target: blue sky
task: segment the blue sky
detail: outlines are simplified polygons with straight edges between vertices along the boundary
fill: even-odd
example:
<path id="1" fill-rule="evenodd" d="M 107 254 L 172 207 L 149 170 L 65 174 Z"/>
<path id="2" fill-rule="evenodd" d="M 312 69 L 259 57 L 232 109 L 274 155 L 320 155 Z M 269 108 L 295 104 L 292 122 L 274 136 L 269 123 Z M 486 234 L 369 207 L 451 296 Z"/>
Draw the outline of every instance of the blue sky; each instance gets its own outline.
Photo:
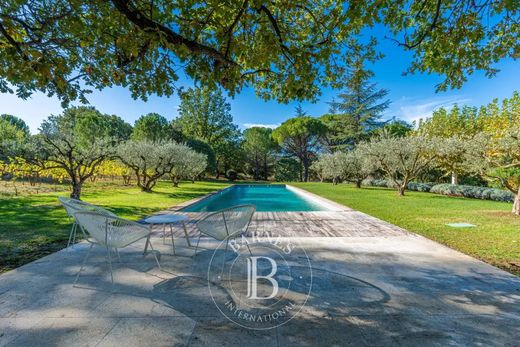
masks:
<path id="1" fill-rule="evenodd" d="M 489 79 L 479 72 L 469 77 L 468 82 L 460 89 L 435 94 L 435 85 L 442 79 L 438 76 L 423 74 L 402 76 L 402 73 L 409 64 L 411 55 L 387 40 L 380 40 L 380 49 L 386 56 L 371 68 L 375 73 L 374 81 L 381 87 L 389 90 L 389 98 L 392 102 L 385 115 L 386 118 L 396 117 L 408 121 L 428 117 L 433 110 L 441 106 L 449 107 L 456 103 L 478 106 L 489 102 L 493 99 L 510 97 L 515 89 L 520 89 L 518 82 L 520 75 L 520 64 L 511 60 L 504 60 L 495 66 L 502 70 L 496 77 Z M 177 95 L 168 98 L 152 96 L 147 102 L 132 99 L 129 92 L 122 88 L 111 88 L 100 92 L 96 91 L 89 97 L 90 103 L 103 113 L 116 114 L 131 124 L 141 115 L 151 112 L 157 112 L 170 120 L 177 117 L 179 101 Z M 268 102 L 256 98 L 253 89 L 246 89 L 230 100 L 233 119 L 242 128 L 257 125 L 275 126 L 294 115 L 294 109 L 298 103 L 280 104 L 274 101 Z M 30 127 L 32 132 L 36 132 L 42 120 L 52 114 L 59 114 L 62 110 L 58 100 L 39 93 L 34 95 L 28 100 L 22 100 L 11 94 L 0 94 L 0 113 L 13 114 L 25 120 Z M 328 103 L 337 92 L 326 88 L 317 103 L 302 103 L 303 108 L 311 115 L 319 116 L 328 111 Z M 180 81 L 180 85 L 190 86 L 191 82 L 185 79 Z"/>

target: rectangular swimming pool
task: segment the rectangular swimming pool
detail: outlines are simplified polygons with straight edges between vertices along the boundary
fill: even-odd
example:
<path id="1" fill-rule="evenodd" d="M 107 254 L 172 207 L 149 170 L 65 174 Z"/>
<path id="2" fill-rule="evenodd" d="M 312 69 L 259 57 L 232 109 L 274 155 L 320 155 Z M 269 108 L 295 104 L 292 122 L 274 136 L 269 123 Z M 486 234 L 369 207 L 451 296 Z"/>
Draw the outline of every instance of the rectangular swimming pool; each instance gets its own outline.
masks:
<path id="1" fill-rule="evenodd" d="M 187 212 L 211 212 L 238 205 L 251 204 L 256 206 L 257 211 L 262 212 L 317 211 L 326 211 L 330 210 L 328 207 L 289 188 L 284 185 L 234 185 L 184 208 L 181 210 Z"/>

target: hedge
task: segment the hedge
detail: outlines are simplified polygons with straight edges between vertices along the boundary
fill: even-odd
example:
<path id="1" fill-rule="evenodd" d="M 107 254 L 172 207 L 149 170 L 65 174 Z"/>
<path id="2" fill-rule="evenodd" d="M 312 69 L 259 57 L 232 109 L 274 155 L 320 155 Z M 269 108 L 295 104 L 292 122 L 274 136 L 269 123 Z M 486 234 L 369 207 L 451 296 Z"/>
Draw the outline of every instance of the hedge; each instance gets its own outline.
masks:
<path id="1" fill-rule="evenodd" d="M 382 179 L 367 179 L 362 182 L 363 185 L 370 186 L 382 187 L 395 188 L 394 184 L 390 181 L 389 181 Z M 409 182 L 407 186 L 407 189 L 414 191 L 427 192 L 429 192 L 431 188 L 436 184 L 432 183 L 425 183 L 413 182 Z"/>
<path id="2" fill-rule="evenodd" d="M 471 186 L 463 185 L 441 184 L 433 186 L 430 192 L 433 193 L 445 195 L 479 199 L 499 201 L 508 202 L 513 202 L 514 198 L 514 194 L 508 191 L 494 188 Z"/>

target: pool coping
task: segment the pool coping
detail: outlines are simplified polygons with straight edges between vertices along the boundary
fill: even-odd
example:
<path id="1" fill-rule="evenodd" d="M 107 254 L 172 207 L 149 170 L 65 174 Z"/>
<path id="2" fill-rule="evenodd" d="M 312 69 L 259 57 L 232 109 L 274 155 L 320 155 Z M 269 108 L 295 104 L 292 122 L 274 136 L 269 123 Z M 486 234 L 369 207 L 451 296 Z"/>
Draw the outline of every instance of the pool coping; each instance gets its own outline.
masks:
<path id="1" fill-rule="evenodd" d="M 327 208 L 328 210 L 320 212 L 332 212 L 352 211 L 352 209 L 346 206 L 342 205 L 313 193 L 307 191 L 289 184 L 281 183 L 277 185 L 284 185 L 288 189 L 305 198 L 311 201 L 323 206 Z M 171 207 L 168 210 L 170 211 L 188 213 L 201 213 L 199 212 L 182 211 L 182 209 L 199 202 L 208 199 L 213 196 L 221 193 L 226 190 L 233 188 L 235 186 L 244 185 L 248 184 L 231 184 L 227 186 L 202 196 L 192 199 L 186 201 Z M 318 212 L 320 211 L 291 211 L 289 212 L 304 213 L 309 213 Z M 265 184 L 268 185 L 276 185 L 274 184 Z M 274 212 L 268 212 L 271 213 L 276 213 Z"/>

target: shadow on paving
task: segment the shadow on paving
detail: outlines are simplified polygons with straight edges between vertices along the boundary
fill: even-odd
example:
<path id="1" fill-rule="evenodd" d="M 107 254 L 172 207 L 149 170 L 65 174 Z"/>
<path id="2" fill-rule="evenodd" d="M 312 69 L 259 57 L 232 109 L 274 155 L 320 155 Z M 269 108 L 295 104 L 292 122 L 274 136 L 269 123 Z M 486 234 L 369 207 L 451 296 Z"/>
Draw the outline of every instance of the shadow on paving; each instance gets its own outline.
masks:
<path id="1" fill-rule="evenodd" d="M 96 252 L 80 281 L 80 288 L 71 287 L 75 272 L 86 249 L 83 245 L 71 252 L 63 251 L 22 267 L 0 278 L 0 345 L 68 345 L 79 342 L 83 345 L 110 344 L 123 345 L 138 341 L 147 341 L 149 345 L 263 345 L 267 346 L 414 345 L 515 345 L 520 332 L 520 287 L 518 279 L 467 258 L 467 262 L 430 264 L 421 260 L 404 262 L 392 253 L 378 253 L 350 252 L 336 248 L 319 247 L 309 250 L 313 268 L 313 282 L 311 294 L 302 311 L 286 324 L 271 330 L 260 331 L 242 328 L 227 320 L 217 309 L 209 292 L 207 278 L 207 266 L 213 250 L 203 251 L 194 258 L 162 255 L 163 272 L 157 269 L 151 256 L 142 259 L 138 247 L 122 253 L 122 264 L 117 264 L 115 292 L 111 287 L 102 252 Z M 213 296 L 220 300 L 229 300 L 229 294 L 224 286 Z M 162 246 L 155 240 L 161 250 L 167 252 L 168 245 Z"/>

